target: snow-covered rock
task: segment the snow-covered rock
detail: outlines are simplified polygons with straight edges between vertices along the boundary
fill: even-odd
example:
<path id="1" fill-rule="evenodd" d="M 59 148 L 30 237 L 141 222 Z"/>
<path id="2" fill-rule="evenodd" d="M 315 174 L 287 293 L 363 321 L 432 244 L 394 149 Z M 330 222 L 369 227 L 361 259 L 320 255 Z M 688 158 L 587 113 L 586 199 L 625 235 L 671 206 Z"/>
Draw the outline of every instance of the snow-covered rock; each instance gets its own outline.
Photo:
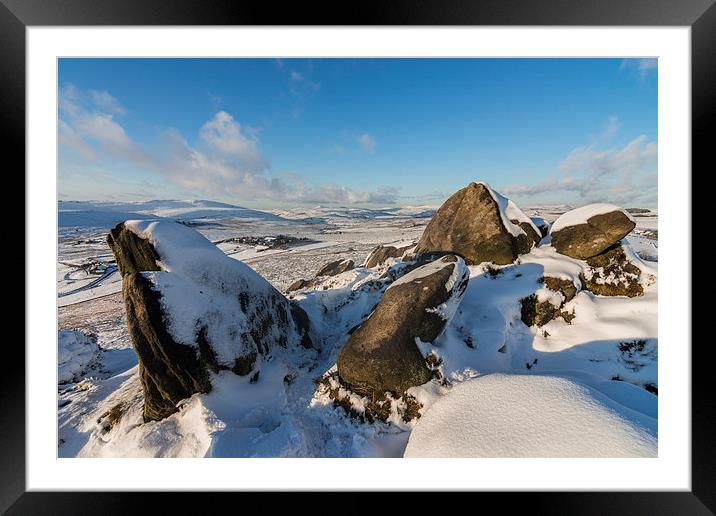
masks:
<path id="1" fill-rule="evenodd" d="M 100 366 L 100 349 L 94 336 L 81 331 L 69 330 L 60 330 L 58 333 L 58 384 L 66 384 L 80 381 L 86 375 Z"/>
<path id="2" fill-rule="evenodd" d="M 570 378 L 557 376 L 506 374 L 489 374 L 457 384 L 449 394 L 438 399 L 417 422 L 410 436 L 404 455 L 410 457 L 643 457 L 657 457 L 657 419 L 647 414 L 655 414 L 656 398 L 633 386 L 620 382 L 603 382 L 590 386 Z"/>
<path id="3" fill-rule="evenodd" d="M 349 259 L 344 260 L 338 260 L 330 262 L 325 265 L 318 271 L 316 275 L 317 277 L 326 276 L 334 276 L 341 273 L 345 272 L 354 268 L 354 261 Z"/>
<path id="4" fill-rule="evenodd" d="M 242 262 L 230 258 L 197 232 L 181 224 L 164 220 L 126 221 L 111 232 L 110 241 L 123 277 L 123 293 L 132 343 L 138 356 L 145 397 L 144 415 L 147 420 L 161 419 L 176 411 L 176 404 L 195 393 L 211 391 L 211 374 L 228 369 L 242 376 L 258 371 L 262 361 L 291 350 L 312 347 L 307 325 L 308 319 L 300 307 L 291 303 L 263 278 Z"/>
<path id="5" fill-rule="evenodd" d="M 415 250 L 415 254 L 453 253 L 463 257 L 471 265 L 483 262 L 492 262 L 496 264 L 511 264 L 519 255 L 529 252 L 540 232 L 530 219 L 511 201 L 493 190 L 485 183 L 477 183 L 473 182 L 455 193 L 439 208 L 426 228 Z M 524 227 L 528 229 L 529 235 L 525 232 Z"/>
<path id="6" fill-rule="evenodd" d="M 566 212 L 562 215 L 552 224 L 550 232 L 552 245 L 558 252 L 577 259 L 586 259 L 601 253 L 622 239 L 634 229 L 636 224 L 632 216 L 624 210 L 615 205 L 607 204 L 592 204 Z"/>
<path id="7" fill-rule="evenodd" d="M 364 262 L 364 267 L 371 268 L 380 266 L 387 262 L 391 258 L 400 258 L 414 245 L 410 244 L 409 245 L 400 247 L 392 246 L 386 246 L 380 245 L 373 249 Z"/>
<path id="8" fill-rule="evenodd" d="M 598 295 L 611 296 L 623 296 L 634 297 L 642 295 L 646 286 L 654 283 L 655 279 L 652 268 L 647 265 L 637 256 L 628 243 L 624 240 L 610 247 L 601 253 L 586 260 L 587 265 L 582 273 L 581 278 L 584 288 Z"/>
<path id="9" fill-rule="evenodd" d="M 370 317 L 352 333 L 350 338 L 341 351 L 337 362 L 338 374 L 341 380 L 355 392 L 366 395 L 383 393 L 387 391 L 399 396 L 411 387 L 430 381 L 431 373 L 415 341 L 427 343 L 433 341 L 440 335 L 455 313 L 467 285 L 469 272 L 462 258 L 450 255 L 439 259 L 415 269 L 391 284 Z"/>

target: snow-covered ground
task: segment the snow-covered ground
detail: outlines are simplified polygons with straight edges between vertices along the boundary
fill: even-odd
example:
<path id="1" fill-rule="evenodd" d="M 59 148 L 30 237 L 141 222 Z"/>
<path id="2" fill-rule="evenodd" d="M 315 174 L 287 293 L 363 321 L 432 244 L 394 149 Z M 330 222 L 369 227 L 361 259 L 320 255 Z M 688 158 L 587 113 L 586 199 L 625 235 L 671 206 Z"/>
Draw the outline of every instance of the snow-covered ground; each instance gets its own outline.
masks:
<path id="1" fill-rule="evenodd" d="M 422 417 L 411 422 L 368 423 L 350 418 L 317 390 L 314 381 L 332 368 L 349 330 L 364 319 L 380 299 L 385 287 L 373 287 L 384 270 L 358 268 L 324 280 L 316 289 L 292 294 L 312 319 L 321 353 L 311 362 L 289 371 L 279 363 L 265 366 L 249 400 L 232 396 L 248 378 L 222 372 L 211 394 L 192 396 L 179 412 L 160 422 L 141 423 L 141 390 L 121 299 L 121 279 L 105 240 L 108 229 L 124 219 L 157 217 L 180 219 L 217 244 L 224 253 L 250 266 L 282 291 L 298 279 L 311 279 L 326 262 L 351 258 L 359 267 L 375 245 L 404 245 L 417 242 L 436 206 L 377 210 L 319 207 L 266 213 L 211 201 L 152 201 L 140 203 L 60 203 L 57 274 L 59 330 L 75 330 L 81 334 L 60 334 L 60 382 L 68 379 L 62 364 L 71 364 L 72 378 L 58 387 L 59 456 L 272 456 L 387 457 L 407 455 L 442 454 L 442 448 L 425 448 L 426 437 L 440 425 L 438 413 L 454 411 L 464 397 L 492 413 L 500 403 L 484 404 L 498 391 L 524 422 L 550 399 L 555 412 L 575 415 L 591 406 L 595 411 L 582 424 L 568 427 L 569 439 L 578 440 L 594 418 L 606 418 L 625 432 L 638 423 L 638 433 L 631 442 L 600 434 L 604 454 L 655 455 L 656 397 L 644 388 L 657 389 L 657 282 L 639 298 L 599 297 L 582 291 L 564 307 L 576 316 L 570 325 L 560 318 L 538 329 L 526 327 L 520 320 L 518 299 L 535 292 L 537 278 L 545 274 L 571 278 L 578 274 L 578 261 L 555 255 L 551 248 L 535 249 L 517 263 L 488 274 L 482 266 L 470 266 L 470 281 L 460 307 L 431 350 L 442 359 L 440 370 L 451 386 L 429 383 L 410 391 L 423 405 Z M 654 277 L 658 276 L 657 212 L 633 215 L 638 227 L 627 239 Z M 250 245 L 230 240 L 240 237 L 274 237 L 284 234 L 298 239 L 284 246 Z M 523 210 L 527 214 L 553 223 L 569 206 L 546 206 Z M 554 454 L 557 440 L 536 442 L 524 455 Z M 480 431 L 495 432 L 497 425 L 514 417 L 506 414 L 483 421 Z M 544 392 L 544 400 L 521 411 L 519 402 L 535 398 L 517 392 Z M 530 430 L 560 432 L 559 428 L 537 420 Z M 500 449 L 471 449 L 467 455 L 500 455 Z M 575 455 L 591 453 L 575 445 Z M 468 417 L 459 424 L 474 425 Z"/>

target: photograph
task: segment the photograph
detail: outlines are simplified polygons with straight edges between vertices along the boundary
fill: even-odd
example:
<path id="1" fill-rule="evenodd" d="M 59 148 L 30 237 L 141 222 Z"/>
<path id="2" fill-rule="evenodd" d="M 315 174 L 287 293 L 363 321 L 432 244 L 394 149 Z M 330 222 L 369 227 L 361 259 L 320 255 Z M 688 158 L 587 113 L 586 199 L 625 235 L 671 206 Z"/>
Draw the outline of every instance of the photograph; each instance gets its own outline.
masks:
<path id="1" fill-rule="evenodd" d="M 638 56 L 628 58 L 276 57 L 247 58 L 65 57 L 57 58 L 57 266 L 57 458 L 191 457 L 204 458 L 659 458 L 658 261 L 659 58 Z"/>

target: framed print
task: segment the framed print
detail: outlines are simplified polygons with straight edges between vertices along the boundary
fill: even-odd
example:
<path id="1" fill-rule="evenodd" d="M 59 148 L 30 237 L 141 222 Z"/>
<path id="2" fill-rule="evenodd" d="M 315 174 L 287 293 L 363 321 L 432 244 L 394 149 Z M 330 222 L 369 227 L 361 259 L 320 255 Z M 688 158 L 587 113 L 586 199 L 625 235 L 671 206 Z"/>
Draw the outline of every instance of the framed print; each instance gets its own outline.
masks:
<path id="1" fill-rule="evenodd" d="M 207 11 L 198 3 L 48 3 L 1 0 L 3 134 L 26 179 L 25 354 L 16 351 L 3 381 L 2 506 L 10 514 L 118 511 L 131 509 L 135 491 L 193 492 L 220 491 L 498 491 L 530 492 L 517 498 L 541 512 L 708 514 L 713 510 L 713 404 L 709 399 L 707 347 L 692 340 L 692 218 L 704 219 L 692 197 L 692 169 L 703 166 L 712 121 L 716 8 L 708 1 L 642 6 L 636 2 L 527 5 L 491 2 L 401 5 L 358 13 L 352 21 L 261 12 L 253 4 L 221 4 Z"/>

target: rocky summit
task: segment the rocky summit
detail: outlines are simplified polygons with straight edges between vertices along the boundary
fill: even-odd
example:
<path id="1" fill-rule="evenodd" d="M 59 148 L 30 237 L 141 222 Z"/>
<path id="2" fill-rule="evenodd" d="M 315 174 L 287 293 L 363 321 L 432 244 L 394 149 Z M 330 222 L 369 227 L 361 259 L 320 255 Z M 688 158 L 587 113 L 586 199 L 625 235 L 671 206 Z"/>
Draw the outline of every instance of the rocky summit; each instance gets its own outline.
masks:
<path id="1" fill-rule="evenodd" d="M 439 208 L 426 228 L 415 250 L 415 254 L 455 254 L 461 256 L 470 265 L 488 262 L 502 265 L 511 263 L 521 254 L 527 253 L 538 238 L 539 233 L 532 222 L 513 203 L 495 192 L 486 184 L 473 182 L 455 193 Z M 530 226 L 530 236 L 520 226 L 520 222 Z M 510 221 L 515 220 L 518 224 Z"/>

